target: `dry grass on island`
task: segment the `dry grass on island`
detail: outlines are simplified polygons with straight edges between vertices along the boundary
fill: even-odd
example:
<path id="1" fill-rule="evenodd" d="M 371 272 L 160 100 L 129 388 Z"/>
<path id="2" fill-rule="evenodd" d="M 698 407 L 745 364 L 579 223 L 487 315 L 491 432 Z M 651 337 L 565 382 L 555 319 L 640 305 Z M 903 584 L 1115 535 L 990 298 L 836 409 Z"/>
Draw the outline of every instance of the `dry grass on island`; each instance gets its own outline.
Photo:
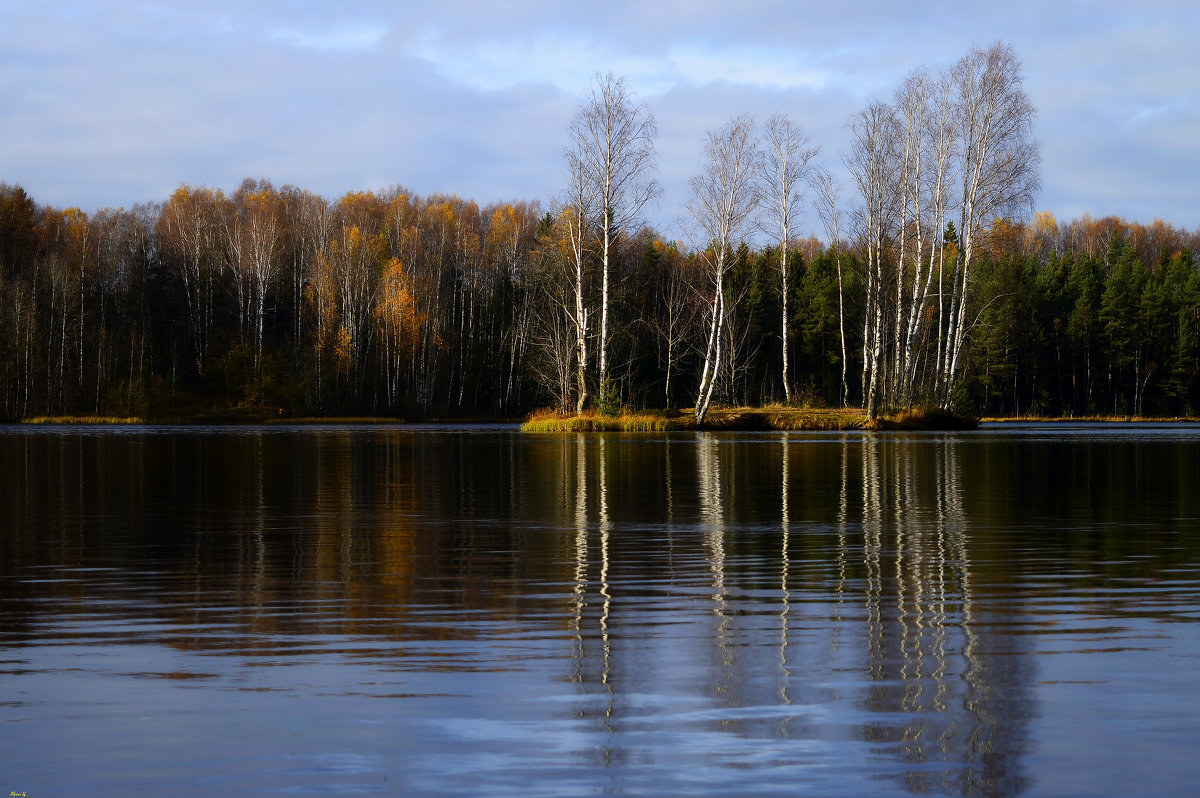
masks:
<path id="1" fill-rule="evenodd" d="M 22 419 L 19 423 L 33 425 L 135 425 L 147 423 L 142 417 L 130 417 L 83 415 L 55 415 L 53 416 L 39 416 Z"/>
<path id="2" fill-rule="evenodd" d="M 706 430 L 796 431 L 905 430 L 954 430 L 976 428 L 977 421 L 937 409 L 913 409 L 881 416 L 873 421 L 868 420 L 862 408 L 800 408 L 781 406 L 758 407 L 711 408 L 702 428 Z M 635 412 L 622 412 L 614 417 L 593 411 L 570 415 L 551 410 L 537 410 L 522 424 L 522 430 L 528 432 L 590 432 L 603 431 L 636 432 L 682 431 L 699 429 L 690 409 L 677 411 L 650 410 Z"/>

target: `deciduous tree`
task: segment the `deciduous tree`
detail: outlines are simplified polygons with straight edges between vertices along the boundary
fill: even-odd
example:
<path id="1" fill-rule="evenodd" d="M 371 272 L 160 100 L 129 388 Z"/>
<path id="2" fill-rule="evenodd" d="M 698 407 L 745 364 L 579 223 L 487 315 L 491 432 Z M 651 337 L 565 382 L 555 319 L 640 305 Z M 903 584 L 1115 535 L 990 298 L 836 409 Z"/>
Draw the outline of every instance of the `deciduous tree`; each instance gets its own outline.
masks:
<path id="1" fill-rule="evenodd" d="M 1031 135 L 1036 109 L 1023 88 L 1021 65 L 1011 46 L 998 41 L 986 49 L 974 48 L 950 70 L 956 93 L 958 141 L 962 187 L 959 233 L 961 243 L 948 322 L 948 342 L 943 363 L 943 404 L 950 404 L 968 327 L 966 321 L 972 269 L 980 236 L 992 220 L 1028 210 L 1040 185 L 1040 155 L 1038 143 Z"/>
<path id="2" fill-rule="evenodd" d="M 782 365 L 781 374 L 786 402 L 791 402 L 791 376 L 789 366 L 789 289 L 790 277 L 788 256 L 797 215 L 803 210 L 801 190 L 809 173 L 811 160 L 819 153 L 819 147 L 811 146 L 809 138 L 784 114 L 773 114 L 766 122 L 759 191 L 764 211 L 763 227 L 773 235 L 778 243 L 781 305 L 780 335 L 782 350 Z"/>
<path id="3" fill-rule="evenodd" d="M 709 306 L 710 324 L 694 414 L 698 424 L 703 424 L 710 405 L 721 359 L 721 346 L 727 312 L 724 302 L 725 278 L 733 248 L 739 243 L 759 199 L 755 178 L 759 168 L 759 155 L 753 134 L 754 120 L 749 114 L 734 118 L 722 128 L 708 132 L 705 146 L 701 173 L 690 180 L 691 194 L 688 209 L 704 242 L 703 256 L 709 267 L 713 298 Z"/>
<path id="4" fill-rule="evenodd" d="M 601 290 L 601 314 L 598 345 L 599 380 L 604 383 L 608 376 L 608 357 L 610 301 L 610 271 L 618 239 L 634 226 L 647 203 L 662 192 L 653 174 L 656 163 L 655 141 L 658 127 L 645 104 L 635 104 L 624 80 L 609 74 L 598 77 L 569 126 L 569 159 L 577 163 L 570 168 L 582 170 L 581 177 L 590 183 L 589 195 L 594 198 L 600 248 Z"/>

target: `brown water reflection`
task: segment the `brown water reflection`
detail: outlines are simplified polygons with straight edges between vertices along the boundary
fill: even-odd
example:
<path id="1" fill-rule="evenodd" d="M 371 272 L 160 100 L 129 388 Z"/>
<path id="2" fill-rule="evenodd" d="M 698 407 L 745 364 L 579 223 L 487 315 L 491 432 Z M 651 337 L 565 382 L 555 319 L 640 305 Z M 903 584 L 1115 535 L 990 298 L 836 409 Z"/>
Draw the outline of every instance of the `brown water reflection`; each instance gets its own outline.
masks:
<path id="1" fill-rule="evenodd" d="M 1155 786 L 1169 792 L 1200 775 L 1183 752 L 1200 739 L 1194 676 L 1177 671 L 1143 681 L 1172 662 L 1195 661 L 1200 468 L 1195 431 L 1140 434 L 777 435 L 523 436 L 509 429 L 65 430 L 0 432 L 0 661 L 0 721 L 26 784 L 48 790 L 90 784 L 149 794 L 166 778 L 173 794 L 311 789 L 453 794 L 858 794 L 919 793 L 1008 796 L 1025 792 L 1124 794 L 1129 762 L 1153 750 Z M 1111 745 L 1119 735 L 1072 719 L 1069 714 L 1135 682 L 1152 700 L 1113 709 L 1109 722 L 1153 729 L 1153 741 L 1102 757 L 1064 737 Z M 123 701 L 153 719 L 186 709 L 189 723 L 155 719 L 147 730 L 116 709 Z M 94 757 L 69 748 L 71 733 L 100 743 Z M 225 764 L 219 775 L 192 761 L 192 754 Z M 1066 788 L 1061 772 L 1089 767 Z M 143 774 L 153 761 L 162 777 L 152 785 Z"/>

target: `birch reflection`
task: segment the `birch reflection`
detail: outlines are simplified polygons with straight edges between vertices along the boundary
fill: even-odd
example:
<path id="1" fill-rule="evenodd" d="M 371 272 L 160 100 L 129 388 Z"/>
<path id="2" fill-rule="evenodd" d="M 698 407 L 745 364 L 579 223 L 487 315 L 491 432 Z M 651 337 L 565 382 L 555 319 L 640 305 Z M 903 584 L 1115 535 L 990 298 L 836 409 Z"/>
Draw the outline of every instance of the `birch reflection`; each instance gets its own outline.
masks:
<path id="1" fill-rule="evenodd" d="M 800 434 L 757 439 L 702 433 L 651 440 L 604 434 L 575 436 L 558 441 L 561 581 L 569 665 L 564 675 L 577 691 L 570 716 L 593 736 L 588 759 L 616 769 L 638 759 L 647 726 L 701 737 L 716 757 L 732 762 L 779 761 L 802 768 L 868 753 L 870 772 L 917 792 L 979 795 L 1016 793 L 1024 784 L 1019 766 L 1027 728 L 1019 709 L 1029 700 L 1029 670 L 1019 638 L 995 633 L 995 605 L 976 597 L 970 517 L 963 448 L 953 438 L 870 435 L 818 439 Z M 986 558 L 981 567 L 985 579 L 995 577 Z"/>
<path id="2" fill-rule="evenodd" d="M 573 611 L 572 629 L 576 643 L 576 649 L 574 681 L 583 682 L 583 665 L 585 650 L 583 632 L 583 617 L 586 604 L 588 559 L 586 467 L 585 452 L 581 437 L 575 439 L 575 467 L 574 474 L 576 489 L 574 506 L 575 544 L 574 552 L 575 562 L 572 602 Z M 568 449 L 564 445 L 561 450 L 565 456 Z M 563 471 L 564 477 L 568 472 L 565 467 Z"/>
<path id="3" fill-rule="evenodd" d="M 986 622 L 978 618 L 971 586 L 971 563 L 958 448 L 949 442 L 934 446 L 872 436 L 864 440 L 862 470 L 864 594 L 870 686 L 865 697 L 866 708 L 882 717 L 862 729 L 865 740 L 901 757 L 910 768 L 902 777 L 914 792 L 946 792 L 973 795 L 1010 795 L 1023 787 L 1017 759 L 1022 747 L 1023 726 L 1012 712 L 1025 688 L 1021 670 L 998 658 L 1017 652 L 1003 651 L 999 640 L 985 640 Z"/>
<path id="4" fill-rule="evenodd" d="M 789 586 L 789 564 L 790 560 L 789 545 L 790 524 L 789 503 L 789 439 L 785 435 L 781 440 L 782 444 L 781 461 L 781 497 L 780 502 L 781 524 L 780 581 L 781 607 L 780 612 L 780 642 L 779 665 L 782 676 L 780 683 L 780 699 L 785 704 L 792 704 L 791 699 L 788 693 L 788 681 L 792 675 L 788 660 L 789 616 L 791 609 L 791 594 Z"/>
<path id="5" fill-rule="evenodd" d="M 587 686 L 599 685 L 603 695 L 603 706 L 598 712 L 605 730 L 612 733 L 616 696 L 612 680 L 613 656 L 610 622 L 613 604 L 613 594 L 609 583 L 611 522 L 609 514 L 608 440 L 579 434 L 573 439 L 574 458 L 573 473 L 563 472 L 564 479 L 573 478 L 575 488 L 573 512 L 574 538 L 574 565 L 571 603 L 572 607 L 571 628 L 575 648 L 572 681 Z M 598 531 L 598 584 L 593 585 L 592 530 Z M 594 481 L 595 508 L 589 500 L 589 485 Z M 587 612 L 590 604 L 599 605 L 598 614 Z M 585 707 L 580 713 L 581 717 L 593 714 Z M 606 749 L 603 756 L 607 759 L 613 753 Z M 595 601 L 588 600 L 596 591 Z"/>
<path id="6" fill-rule="evenodd" d="M 697 470 L 699 489 L 701 522 L 705 547 L 711 573 L 713 610 L 718 619 L 715 641 L 720 664 L 720 672 L 715 690 L 718 695 L 725 692 L 727 685 L 733 678 L 734 661 L 730 643 L 731 625 L 728 590 L 726 586 L 725 511 L 723 499 L 720 453 L 718 440 L 710 434 L 701 434 L 697 441 Z"/>
<path id="7" fill-rule="evenodd" d="M 600 550 L 601 567 L 600 576 L 600 592 L 602 599 L 602 607 L 600 621 L 601 639 L 603 654 L 602 682 L 609 697 L 609 701 L 605 712 L 606 726 L 612 716 L 615 697 L 611 681 L 612 653 L 609 625 L 612 607 L 612 595 L 609 583 L 609 550 L 611 527 L 608 506 L 608 437 L 601 437 L 599 443 L 599 494 Z"/>

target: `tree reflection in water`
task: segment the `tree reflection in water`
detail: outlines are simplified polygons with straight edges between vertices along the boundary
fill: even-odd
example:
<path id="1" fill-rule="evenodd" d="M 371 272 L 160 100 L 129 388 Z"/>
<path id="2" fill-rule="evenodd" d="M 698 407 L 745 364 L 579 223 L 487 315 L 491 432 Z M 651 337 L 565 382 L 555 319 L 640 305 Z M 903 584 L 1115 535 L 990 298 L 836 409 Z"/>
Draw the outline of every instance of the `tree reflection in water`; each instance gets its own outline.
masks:
<path id="1" fill-rule="evenodd" d="M 528 713 L 552 705 L 564 716 L 537 722 L 570 724 L 571 756 L 611 773 L 646 772 L 646 779 L 785 767 L 793 773 L 855 771 L 861 779 L 886 778 L 911 791 L 1009 795 L 1022 789 L 1033 666 L 1028 635 L 1010 634 L 1013 608 L 977 587 L 1011 579 L 1004 546 L 970 537 L 980 510 L 965 482 L 990 479 L 952 437 L 675 434 L 649 436 L 317 430 L 289 433 L 250 430 L 208 435 L 185 433 L 5 440 L 10 477 L 0 488 L 13 533 L 0 540 L 0 589 L 16 601 L 3 606 L 6 633 L 25 635 L 56 612 L 87 606 L 94 615 L 72 627 L 79 643 L 104 642 L 93 629 L 149 622 L 162 632 L 141 642 L 205 656 L 213 679 L 228 679 L 233 691 L 264 688 L 307 697 L 307 683 L 288 683 L 289 664 L 338 665 L 328 693 L 422 700 L 482 719 L 529 724 Z M 110 569 L 81 579 L 44 584 L 17 578 L 26 568 Z M 500 685 L 535 685 L 473 693 L 480 673 Z M 567 703 L 521 704 L 541 690 Z"/>
<path id="2" fill-rule="evenodd" d="M 683 704 L 712 707 L 704 712 L 677 714 L 684 725 L 702 716 L 712 729 L 753 738 L 862 741 L 874 755 L 896 761 L 895 776 L 913 791 L 988 795 L 1018 793 L 1027 785 L 1022 770 L 1032 666 L 1010 635 L 975 609 L 960 450 L 948 442 L 881 436 L 847 437 L 835 443 L 783 436 L 750 445 L 735 437 L 699 433 L 693 438 L 667 437 L 647 457 L 646 448 L 623 445 L 618 437 L 580 437 L 564 445 L 575 446 L 576 520 L 575 606 L 585 605 L 589 591 L 602 608 L 592 618 L 600 646 L 587 650 L 588 616 L 577 610 L 577 679 L 590 672 L 609 694 L 603 723 L 610 731 L 644 718 L 633 693 L 682 694 Z M 662 507 L 648 509 L 674 535 L 694 536 L 691 556 L 664 557 L 662 536 L 647 536 L 645 484 L 662 483 Z M 601 499 L 589 525 L 580 515 L 589 474 L 596 476 Z M 587 584 L 585 558 L 598 542 L 600 585 Z M 712 621 L 703 632 L 696 599 L 702 579 Z M 666 617 L 647 606 L 648 585 L 667 602 Z M 619 521 L 610 518 L 608 495 L 618 495 Z M 618 487 L 611 484 L 613 471 L 624 472 Z"/>
<path id="3" fill-rule="evenodd" d="M 870 436 L 862 444 L 863 534 L 871 685 L 865 703 L 870 712 L 889 715 L 889 720 L 869 723 L 863 732 L 871 742 L 898 743 L 906 761 L 915 767 L 905 775 L 914 792 L 951 791 L 966 794 L 1012 794 L 1022 787 L 1018 757 L 1022 749 L 1022 717 L 1012 710 L 1028 701 L 1027 668 L 1007 660 L 1019 651 L 1004 650 L 1003 638 L 980 639 L 991 629 L 977 617 L 972 591 L 972 573 L 957 447 L 914 446 L 904 441 Z"/>

